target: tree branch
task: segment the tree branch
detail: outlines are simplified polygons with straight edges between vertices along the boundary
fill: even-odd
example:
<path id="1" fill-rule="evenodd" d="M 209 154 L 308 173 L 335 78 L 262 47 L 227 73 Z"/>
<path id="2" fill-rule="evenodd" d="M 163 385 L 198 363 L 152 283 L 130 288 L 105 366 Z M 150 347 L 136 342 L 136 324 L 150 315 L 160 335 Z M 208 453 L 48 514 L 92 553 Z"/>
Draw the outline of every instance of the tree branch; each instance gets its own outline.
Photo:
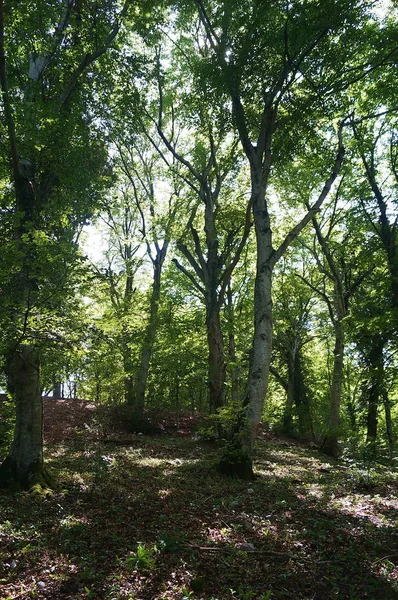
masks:
<path id="1" fill-rule="evenodd" d="M 179 262 L 176 258 L 173 258 L 172 261 L 181 272 L 184 273 L 194 286 L 201 294 L 205 299 L 206 297 L 206 292 L 204 288 L 200 285 L 192 274 L 182 265 Z"/>
<path id="2" fill-rule="evenodd" d="M 338 137 L 338 150 L 331 175 L 325 183 L 323 188 L 317 200 L 303 218 L 287 235 L 277 250 L 275 250 L 270 260 L 270 265 L 273 269 L 274 266 L 294 240 L 313 217 L 320 208 L 329 193 L 332 186 L 340 171 L 344 157 L 345 151 L 342 140 L 342 128 L 344 124 L 344 120 L 339 124 Z"/>
<path id="3" fill-rule="evenodd" d="M 131 0 L 125 0 L 124 5 L 117 18 L 112 28 L 104 42 L 104 44 L 91 53 L 87 53 L 82 59 L 77 67 L 73 72 L 60 97 L 58 109 L 60 111 L 68 100 L 71 94 L 75 88 L 81 75 L 86 71 L 89 66 L 95 62 L 104 54 L 105 54 L 116 37 L 120 29 L 120 22 L 126 14 Z"/>
<path id="4" fill-rule="evenodd" d="M 5 118 L 6 118 L 10 147 L 11 162 L 14 181 L 18 179 L 20 175 L 20 166 L 16 132 L 9 92 L 6 67 L 6 62 L 4 42 L 4 1 L 0 0 L 0 83 L 1 87 Z"/>

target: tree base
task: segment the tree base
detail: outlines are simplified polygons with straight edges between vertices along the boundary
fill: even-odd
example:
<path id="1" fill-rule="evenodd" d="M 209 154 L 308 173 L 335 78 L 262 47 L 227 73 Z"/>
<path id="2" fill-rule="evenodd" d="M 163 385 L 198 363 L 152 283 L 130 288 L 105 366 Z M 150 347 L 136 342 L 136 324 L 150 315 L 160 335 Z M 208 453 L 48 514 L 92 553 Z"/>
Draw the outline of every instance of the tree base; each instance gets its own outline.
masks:
<path id="1" fill-rule="evenodd" d="M 251 458 L 243 453 L 236 451 L 232 453 L 226 451 L 221 458 L 217 466 L 218 472 L 227 476 L 249 481 L 256 479 L 256 477 L 253 471 L 252 462 Z"/>
<path id="2" fill-rule="evenodd" d="M 28 467 L 22 472 L 17 467 L 14 460 L 9 455 L 0 466 L 0 488 L 7 488 L 13 490 L 26 490 L 32 493 L 40 496 L 49 494 L 51 489 L 56 488 L 56 482 L 55 478 L 48 469 L 41 465 L 33 464 Z"/>
<path id="3" fill-rule="evenodd" d="M 323 443 L 320 449 L 322 453 L 326 455 L 337 459 L 339 456 L 338 442 L 337 439 L 331 437 L 327 437 Z"/>

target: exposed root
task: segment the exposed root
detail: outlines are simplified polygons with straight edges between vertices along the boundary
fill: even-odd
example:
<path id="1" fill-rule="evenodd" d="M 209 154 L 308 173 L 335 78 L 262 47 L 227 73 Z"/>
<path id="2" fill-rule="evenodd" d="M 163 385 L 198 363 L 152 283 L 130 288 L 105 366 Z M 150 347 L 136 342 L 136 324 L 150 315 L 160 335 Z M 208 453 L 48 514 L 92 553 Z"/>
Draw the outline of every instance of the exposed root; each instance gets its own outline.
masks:
<path id="1" fill-rule="evenodd" d="M 52 493 L 50 491 L 56 487 L 56 481 L 54 475 L 46 468 L 41 464 L 33 464 L 21 471 L 9 455 L 0 466 L 0 487 L 10 489 L 14 491 L 25 490 L 39 496 L 45 496 Z"/>

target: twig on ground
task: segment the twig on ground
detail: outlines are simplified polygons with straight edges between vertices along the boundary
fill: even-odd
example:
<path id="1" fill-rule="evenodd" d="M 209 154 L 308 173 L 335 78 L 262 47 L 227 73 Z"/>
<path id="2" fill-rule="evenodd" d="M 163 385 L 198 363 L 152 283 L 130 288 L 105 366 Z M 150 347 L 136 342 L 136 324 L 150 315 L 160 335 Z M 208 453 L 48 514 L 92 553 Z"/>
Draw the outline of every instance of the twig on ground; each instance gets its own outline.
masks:
<path id="1" fill-rule="evenodd" d="M 249 554 L 255 554 L 276 556 L 294 560 L 317 564 L 341 563 L 345 563 L 346 561 L 342 559 L 318 560 L 307 558 L 289 553 L 267 550 L 251 550 L 246 552 Z M 227 546 L 223 547 L 201 546 L 189 544 L 189 547 L 200 551 L 221 552 L 226 551 L 230 551 L 231 548 Z"/>

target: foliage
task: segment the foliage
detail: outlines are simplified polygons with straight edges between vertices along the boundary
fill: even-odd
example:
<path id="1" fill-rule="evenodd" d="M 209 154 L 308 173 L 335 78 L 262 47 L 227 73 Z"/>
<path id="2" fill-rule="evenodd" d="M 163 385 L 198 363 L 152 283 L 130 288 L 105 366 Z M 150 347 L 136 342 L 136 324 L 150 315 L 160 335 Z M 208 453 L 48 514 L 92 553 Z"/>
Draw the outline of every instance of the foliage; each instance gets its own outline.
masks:
<path id="1" fill-rule="evenodd" d="M 126 558 L 125 563 L 127 569 L 142 571 L 148 571 L 154 568 L 155 562 L 153 556 L 157 551 L 156 546 L 151 548 L 147 548 L 143 543 L 139 543 L 136 551 Z"/>
<path id="2" fill-rule="evenodd" d="M 0 409 L 2 417 L 0 423 L 0 457 L 4 457 L 9 449 L 12 439 L 13 432 L 15 420 L 15 414 L 14 405 L 12 401 L 6 394 L 0 396 Z"/>

